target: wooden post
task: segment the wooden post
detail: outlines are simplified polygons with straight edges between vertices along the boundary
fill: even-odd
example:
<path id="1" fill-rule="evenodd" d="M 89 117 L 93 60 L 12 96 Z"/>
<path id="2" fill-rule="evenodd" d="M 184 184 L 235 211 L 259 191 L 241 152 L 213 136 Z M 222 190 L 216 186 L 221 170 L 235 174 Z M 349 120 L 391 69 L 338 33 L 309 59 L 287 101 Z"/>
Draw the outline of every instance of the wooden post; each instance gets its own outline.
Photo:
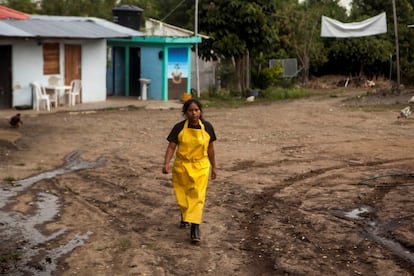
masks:
<path id="1" fill-rule="evenodd" d="M 199 71 L 199 66 L 198 47 L 198 42 L 196 42 L 195 49 L 195 54 L 196 58 L 195 62 L 196 70 L 196 83 L 197 93 L 197 97 L 200 98 L 200 90 Z M 195 0 L 195 27 L 194 25 L 195 32 L 195 36 L 198 37 L 198 0 Z"/>
<path id="2" fill-rule="evenodd" d="M 397 16 L 396 11 L 396 7 L 395 0 L 392 1 L 393 7 L 394 26 L 395 35 L 395 39 L 396 55 L 397 82 L 397 91 L 399 94 L 400 90 L 400 65 L 399 50 L 399 46 L 398 27 Z"/>

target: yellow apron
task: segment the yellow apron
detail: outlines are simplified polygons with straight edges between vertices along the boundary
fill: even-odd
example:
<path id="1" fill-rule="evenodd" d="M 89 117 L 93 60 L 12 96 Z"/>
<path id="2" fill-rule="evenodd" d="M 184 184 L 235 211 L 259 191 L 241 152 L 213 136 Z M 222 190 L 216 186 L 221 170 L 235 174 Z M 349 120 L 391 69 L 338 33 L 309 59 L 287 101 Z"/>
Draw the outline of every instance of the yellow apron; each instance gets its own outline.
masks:
<path id="1" fill-rule="evenodd" d="M 197 224 L 201 223 L 210 168 L 210 163 L 208 157 L 208 149 L 210 136 L 205 130 L 203 123 L 199 119 L 200 129 L 188 128 L 188 120 L 187 120 L 182 131 L 178 134 L 178 146 L 172 172 L 172 179 L 175 195 L 182 214 L 183 221 Z"/>

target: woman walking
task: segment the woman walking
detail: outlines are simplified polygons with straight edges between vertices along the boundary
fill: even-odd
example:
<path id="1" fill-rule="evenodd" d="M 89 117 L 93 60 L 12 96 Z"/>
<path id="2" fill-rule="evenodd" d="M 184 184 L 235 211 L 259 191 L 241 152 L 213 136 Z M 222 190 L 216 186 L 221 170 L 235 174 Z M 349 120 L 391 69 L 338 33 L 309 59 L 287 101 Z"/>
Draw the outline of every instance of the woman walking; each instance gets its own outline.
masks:
<path id="1" fill-rule="evenodd" d="M 199 225 L 201 224 L 210 170 L 212 179 L 216 179 L 216 168 L 214 147 L 213 143 L 216 139 L 214 129 L 210 122 L 204 120 L 202 116 L 202 105 L 197 99 L 190 99 L 183 104 L 182 111 L 185 119 L 174 126 L 167 138 L 169 143 L 165 155 L 163 170 L 164 175 L 170 173 L 170 162 L 176 150 L 175 159 L 172 170 L 172 179 L 175 196 L 181 211 L 181 216 L 180 227 L 183 228 L 191 227 L 190 236 L 193 243 L 201 242 Z"/>

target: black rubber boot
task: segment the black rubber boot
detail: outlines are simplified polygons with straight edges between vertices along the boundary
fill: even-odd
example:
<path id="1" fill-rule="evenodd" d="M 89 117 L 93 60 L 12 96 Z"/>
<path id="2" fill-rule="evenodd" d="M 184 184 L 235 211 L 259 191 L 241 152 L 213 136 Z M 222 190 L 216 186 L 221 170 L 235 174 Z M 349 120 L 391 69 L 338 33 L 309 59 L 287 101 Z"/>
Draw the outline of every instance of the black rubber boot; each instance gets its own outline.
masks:
<path id="1" fill-rule="evenodd" d="M 181 221 L 180 222 L 179 227 L 183 229 L 184 228 L 189 228 L 191 224 L 189 222 Z"/>
<path id="2" fill-rule="evenodd" d="M 200 235 L 199 224 L 193 224 L 192 222 L 191 226 L 191 230 L 190 232 L 191 238 L 191 242 L 194 243 L 199 243 L 201 240 Z"/>
<path id="3" fill-rule="evenodd" d="M 189 222 L 183 221 L 183 218 L 181 213 L 181 220 L 179 226 L 179 228 L 189 228 L 191 224 Z"/>

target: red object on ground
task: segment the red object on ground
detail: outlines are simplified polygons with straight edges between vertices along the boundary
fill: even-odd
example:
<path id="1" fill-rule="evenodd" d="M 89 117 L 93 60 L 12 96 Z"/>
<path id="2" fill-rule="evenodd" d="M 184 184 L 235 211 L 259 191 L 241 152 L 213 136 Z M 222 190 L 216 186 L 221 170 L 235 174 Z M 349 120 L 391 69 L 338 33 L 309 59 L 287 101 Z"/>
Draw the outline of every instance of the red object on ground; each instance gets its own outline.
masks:
<path id="1" fill-rule="evenodd" d="M 0 5 L 0 19 L 11 19 L 26 20 L 30 18 L 30 16 L 29 15 L 19 11 L 3 6 Z"/>

